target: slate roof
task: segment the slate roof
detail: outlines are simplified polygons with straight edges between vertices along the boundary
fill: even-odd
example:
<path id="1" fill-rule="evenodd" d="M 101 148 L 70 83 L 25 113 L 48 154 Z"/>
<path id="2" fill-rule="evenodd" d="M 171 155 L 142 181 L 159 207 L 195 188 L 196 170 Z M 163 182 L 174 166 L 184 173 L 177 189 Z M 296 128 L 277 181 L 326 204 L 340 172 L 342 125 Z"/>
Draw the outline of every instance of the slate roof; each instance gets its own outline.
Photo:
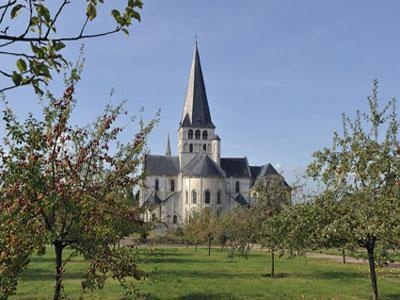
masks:
<path id="1" fill-rule="evenodd" d="M 191 176 L 212 177 L 225 177 L 225 172 L 208 156 L 206 152 L 199 152 L 185 167 L 182 171 L 183 176 Z"/>
<path id="2" fill-rule="evenodd" d="M 175 156 L 148 155 L 145 155 L 145 161 L 144 166 L 145 170 L 148 174 L 153 176 L 156 175 L 175 176 L 179 174 L 179 158 Z"/>
<path id="3" fill-rule="evenodd" d="M 259 177 L 264 177 L 270 175 L 280 175 L 276 170 L 271 164 L 266 164 L 268 165 L 260 166 L 250 166 L 251 176 L 253 180 L 257 179 Z"/>
<path id="4" fill-rule="evenodd" d="M 233 199 L 241 205 L 244 206 L 249 206 L 249 204 L 245 198 L 240 192 L 239 194 Z"/>
<path id="5" fill-rule="evenodd" d="M 146 204 L 152 207 L 155 206 L 160 205 L 162 201 L 161 200 L 156 193 L 152 193 L 152 195 L 145 201 L 145 205 Z"/>
<path id="6" fill-rule="evenodd" d="M 271 175 L 277 175 L 282 176 L 282 175 L 278 173 L 276 169 L 270 164 L 266 164 L 268 165 L 260 166 L 250 166 L 251 176 L 254 183 L 259 177 L 265 177 Z M 288 187 L 289 187 L 288 183 L 285 181 L 284 180 L 284 185 Z"/>
<path id="7" fill-rule="evenodd" d="M 184 107 L 181 119 L 180 125 L 187 127 L 196 127 L 215 128 L 215 127 L 212 121 L 203 77 L 198 48 L 197 43 L 194 51 L 186 94 Z"/>
<path id="8" fill-rule="evenodd" d="M 221 158 L 220 161 L 221 168 L 225 171 L 227 177 L 242 177 L 251 178 L 251 173 L 249 167 L 248 162 L 246 157 L 242 158 Z"/>

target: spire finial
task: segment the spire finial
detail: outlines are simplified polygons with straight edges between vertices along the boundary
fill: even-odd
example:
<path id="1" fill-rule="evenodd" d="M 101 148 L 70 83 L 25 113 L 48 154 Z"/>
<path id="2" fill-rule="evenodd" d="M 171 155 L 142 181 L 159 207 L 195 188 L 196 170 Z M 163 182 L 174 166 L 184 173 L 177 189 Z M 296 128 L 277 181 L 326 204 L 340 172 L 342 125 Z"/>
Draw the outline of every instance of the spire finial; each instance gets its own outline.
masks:
<path id="1" fill-rule="evenodd" d="M 170 140 L 170 136 L 168 132 L 167 143 L 166 151 L 165 155 L 167 156 L 171 156 L 171 151 Z"/>

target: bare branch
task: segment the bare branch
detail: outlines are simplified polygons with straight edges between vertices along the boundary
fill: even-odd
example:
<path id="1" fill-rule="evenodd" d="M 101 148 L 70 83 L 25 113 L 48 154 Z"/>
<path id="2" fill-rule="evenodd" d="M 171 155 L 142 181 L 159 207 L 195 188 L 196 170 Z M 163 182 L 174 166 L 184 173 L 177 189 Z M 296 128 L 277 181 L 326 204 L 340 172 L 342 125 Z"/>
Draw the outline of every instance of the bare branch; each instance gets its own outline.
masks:
<path id="1" fill-rule="evenodd" d="M 62 11 L 66 5 L 70 3 L 70 1 L 68 0 L 64 0 L 62 4 L 61 5 L 58 10 L 47 31 L 44 37 L 46 40 L 48 37 L 50 32 L 57 20 Z"/>
<path id="2" fill-rule="evenodd" d="M 4 10 L 1 15 L 0 20 L 0 24 L 2 23 L 7 12 L 9 8 L 10 7 L 17 2 L 15 1 L 17 0 L 9 0 L 7 4 L 0 6 L 0 10 L 3 9 L 4 9 Z"/>
<path id="3" fill-rule="evenodd" d="M 13 76 L 10 74 L 0 70 L 0 74 L 2 74 L 2 75 L 10 78 Z"/>
<path id="4" fill-rule="evenodd" d="M 105 36 L 113 34 L 119 32 L 123 28 L 119 25 L 116 29 L 106 32 L 96 34 L 86 35 L 80 35 L 73 37 L 69 37 L 52 39 L 53 42 L 66 41 L 77 41 L 77 40 L 93 38 Z M 40 37 L 32 37 L 32 38 L 21 36 L 16 36 L 0 35 L 0 40 L 6 40 L 14 42 L 42 42 L 49 41 L 49 39 L 48 38 Z M 1 45 L 0 46 L 1 47 L 5 44 Z"/>
<path id="5" fill-rule="evenodd" d="M 0 93 L 4 93 L 3 92 L 19 87 L 16 85 L 11 85 L 13 86 L 9 86 L 5 88 L 0 89 Z"/>
<path id="6" fill-rule="evenodd" d="M 28 55 L 23 53 L 18 53 L 12 52 L 0 51 L 0 55 L 4 55 L 17 56 L 21 56 L 27 58 L 35 58 L 35 56 Z"/>
<path id="7" fill-rule="evenodd" d="M 84 31 L 88 23 L 89 19 L 89 17 L 87 17 L 80 33 L 79 36 L 83 36 Z"/>

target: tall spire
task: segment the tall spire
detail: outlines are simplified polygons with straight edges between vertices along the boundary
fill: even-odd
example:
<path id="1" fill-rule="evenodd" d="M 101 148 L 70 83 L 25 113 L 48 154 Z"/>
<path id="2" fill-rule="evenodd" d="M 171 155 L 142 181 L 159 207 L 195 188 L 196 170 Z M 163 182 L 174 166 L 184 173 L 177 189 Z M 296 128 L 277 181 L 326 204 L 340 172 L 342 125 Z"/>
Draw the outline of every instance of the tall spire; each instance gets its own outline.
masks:
<path id="1" fill-rule="evenodd" d="M 167 156 L 171 156 L 171 151 L 170 140 L 170 136 L 168 133 L 167 143 L 165 155 Z"/>
<path id="2" fill-rule="evenodd" d="M 212 121 L 207 98 L 205 86 L 201 66 L 200 59 L 197 41 L 197 36 L 196 38 L 195 47 L 194 51 L 186 94 L 184 107 L 180 124 L 182 126 L 204 127 L 211 128 L 215 128 L 215 127 Z"/>

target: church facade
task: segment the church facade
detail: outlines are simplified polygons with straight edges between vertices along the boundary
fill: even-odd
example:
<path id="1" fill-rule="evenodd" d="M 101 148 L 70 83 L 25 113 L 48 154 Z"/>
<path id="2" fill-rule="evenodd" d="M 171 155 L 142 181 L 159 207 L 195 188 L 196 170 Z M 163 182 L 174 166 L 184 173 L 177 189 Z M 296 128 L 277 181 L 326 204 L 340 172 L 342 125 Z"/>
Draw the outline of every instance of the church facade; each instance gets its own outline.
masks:
<path id="1" fill-rule="evenodd" d="M 185 100 L 178 132 L 178 156 L 172 156 L 169 137 L 165 155 L 145 155 L 144 168 L 147 175 L 140 194 L 140 205 L 148 204 L 149 209 L 144 217 L 146 221 L 157 220 L 163 223 L 169 228 L 175 228 L 187 222 L 190 216 L 206 207 L 210 208 L 218 215 L 230 210 L 237 205 L 250 206 L 254 204 L 251 194 L 251 190 L 256 181 L 269 176 L 281 176 L 285 185 L 287 185 L 283 178 L 274 168 L 271 164 L 259 166 L 250 166 L 247 157 L 221 157 L 221 140 L 216 132 L 216 128 L 212 120 L 205 88 L 198 47 L 196 42 L 193 56 Z"/>

